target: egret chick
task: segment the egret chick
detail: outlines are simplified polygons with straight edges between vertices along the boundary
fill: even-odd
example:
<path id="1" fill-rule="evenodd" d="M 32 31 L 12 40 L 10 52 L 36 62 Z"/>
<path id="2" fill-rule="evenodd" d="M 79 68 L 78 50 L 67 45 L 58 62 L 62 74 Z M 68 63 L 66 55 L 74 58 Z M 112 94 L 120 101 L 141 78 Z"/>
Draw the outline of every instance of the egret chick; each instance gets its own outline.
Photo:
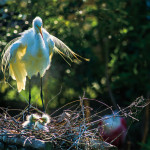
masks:
<path id="1" fill-rule="evenodd" d="M 35 124 L 35 129 L 38 130 L 43 130 L 48 132 L 49 130 L 47 126 L 48 123 L 50 123 L 50 119 L 49 115 L 45 114 L 44 113 L 40 119 L 39 117 L 39 119 Z"/>
<path id="2" fill-rule="evenodd" d="M 26 121 L 22 124 L 23 128 L 28 129 L 33 129 L 35 125 L 35 122 L 39 120 L 40 117 L 36 114 L 30 114 L 32 115 L 28 115 L 26 118 Z"/>

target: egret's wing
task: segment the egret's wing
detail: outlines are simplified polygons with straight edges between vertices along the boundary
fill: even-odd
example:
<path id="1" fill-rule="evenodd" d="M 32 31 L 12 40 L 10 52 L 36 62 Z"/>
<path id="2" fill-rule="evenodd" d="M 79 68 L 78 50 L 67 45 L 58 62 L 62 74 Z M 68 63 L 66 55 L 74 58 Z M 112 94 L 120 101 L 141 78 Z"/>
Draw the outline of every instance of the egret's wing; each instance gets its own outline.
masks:
<path id="1" fill-rule="evenodd" d="M 78 60 L 78 61 L 82 61 L 78 58 L 81 58 L 85 60 L 85 61 L 89 61 L 90 60 L 79 55 L 74 52 L 65 44 L 60 40 L 54 36 L 52 35 L 51 34 L 52 38 L 53 42 L 54 40 L 55 46 L 54 48 L 55 52 L 56 52 L 60 54 L 66 62 L 67 62 L 65 58 L 66 57 L 70 59 L 72 62 L 74 58 Z"/>
<path id="2" fill-rule="evenodd" d="M 9 65 L 10 55 L 10 49 L 13 43 L 14 43 L 22 37 L 18 37 L 14 39 L 9 42 L 5 47 L 1 56 L 2 59 L 1 64 L 1 69 L 4 74 L 5 74 L 5 72 L 7 69 L 8 63 Z"/>
<path id="3" fill-rule="evenodd" d="M 22 59 L 23 57 L 26 53 L 27 45 L 24 45 L 20 39 L 21 38 L 18 38 L 13 40 L 5 47 L 4 52 L 2 59 L 2 67 L 1 67 L 4 74 L 4 81 L 5 79 L 5 73 L 8 65 L 9 63 L 9 74 L 12 78 L 13 79 L 17 81 L 17 88 L 19 93 L 22 89 L 25 89 L 26 79 L 27 73 L 26 69 L 25 64 Z"/>

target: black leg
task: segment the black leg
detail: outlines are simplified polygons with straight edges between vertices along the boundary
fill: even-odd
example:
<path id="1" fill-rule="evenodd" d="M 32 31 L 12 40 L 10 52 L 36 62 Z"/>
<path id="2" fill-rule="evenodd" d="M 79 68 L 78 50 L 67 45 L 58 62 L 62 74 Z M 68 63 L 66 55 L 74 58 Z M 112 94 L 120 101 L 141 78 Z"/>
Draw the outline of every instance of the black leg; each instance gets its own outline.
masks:
<path id="1" fill-rule="evenodd" d="M 29 101 L 28 114 L 29 114 L 30 105 L 31 99 L 31 79 L 29 79 Z"/>
<path id="2" fill-rule="evenodd" d="M 43 112 L 45 112 L 45 109 L 43 99 L 42 86 L 42 76 L 41 79 L 41 94 L 40 94 L 42 102 L 43 108 Z"/>

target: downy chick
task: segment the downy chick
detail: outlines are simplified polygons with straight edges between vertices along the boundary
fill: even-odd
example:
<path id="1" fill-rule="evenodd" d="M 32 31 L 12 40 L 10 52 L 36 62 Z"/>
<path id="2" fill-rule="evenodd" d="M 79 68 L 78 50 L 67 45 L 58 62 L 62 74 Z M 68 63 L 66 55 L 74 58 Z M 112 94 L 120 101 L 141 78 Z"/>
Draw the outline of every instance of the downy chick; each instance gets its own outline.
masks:
<path id="1" fill-rule="evenodd" d="M 35 124 L 35 129 L 38 130 L 43 130 L 48 132 L 49 130 L 47 126 L 48 123 L 50 123 L 50 119 L 49 115 L 45 114 L 44 113 L 40 119 L 39 117 L 39 119 Z"/>
<path id="2" fill-rule="evenodd" d="M 22 124 L 23 128 L 28 129 L 33 129 L 35 125 L 36 121 L 38 121 L 40 117 L 36 114 L 30 114 L 32 115 L 28 115 L 26 118 L 26 121 Z"/>

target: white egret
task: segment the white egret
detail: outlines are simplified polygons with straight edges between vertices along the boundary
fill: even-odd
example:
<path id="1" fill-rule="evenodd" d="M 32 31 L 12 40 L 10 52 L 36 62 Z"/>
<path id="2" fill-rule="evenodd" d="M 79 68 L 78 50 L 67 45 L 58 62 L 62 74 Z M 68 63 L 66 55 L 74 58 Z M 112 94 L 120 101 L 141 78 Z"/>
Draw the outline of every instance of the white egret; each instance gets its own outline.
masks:
<path id="1" fill-rule="evenodd" d="M 30 114 L 32 115 L 28 115 L 25 122 L 22 124 L 23 128 L 28 129 L 33 129 L 35 125 L 35 124 L 39 119 L 40 117 L 36 114 Z"/>
<path id="2" fill-rule="evenodd" d="M 67 63 L 67 61 L 65 57 L 70 59 L 72 62 L 72 58 L 79 60 L 78 57 L 83 59 L 87 61 L 89 61 L 89 59 L 84 58 L 75 53 L 67 46 L 60 40 L 54 36 L 48 33 L 43 27 L 42 19 L 40 17 L 37 17 L 33 20 L 32 24 L 32 28 L 29 29 L 23 32 L 19 38 L 14 39 L 8 43 L 4 49 L 4 52 L 2 56 L 2 67 L 1 67 L 4 74 L 4 80 L 5 78 L 5 72 L 7 68 L 8 65 L 9 67 L 9 73 L 12 78 L 17 81 L 17 88 L 20 93 L 22 89 L 25 90 L 26 80 L 26 75 L 29 79 L 29 101 L 28 114 L 29 112 L 31 97 L 31 82 L 30 80 L 32 76 L 37 74 L 38 73 L 40 74 L 41 82 L 41 90 L 40 94 L 42 102 L 43 107 L 43 111 L 45 111 L 43 102 L 42 83 L 42 78 L 47 70 L 49 69 L 52 59 L 53 53 L 56 52 L 60 54 Z"/>
<path id="3" fill-rule="evenodd" d="M 48 132 L 49 130 L 47 126 L 48 123 L 50 123 L 50 119 L 49 115 L 45 114 L 44 113 L 40 119 L 39 117 L 39 119 L 35 124 L 35 129 L 38 130 L 43 130 Z"/>

